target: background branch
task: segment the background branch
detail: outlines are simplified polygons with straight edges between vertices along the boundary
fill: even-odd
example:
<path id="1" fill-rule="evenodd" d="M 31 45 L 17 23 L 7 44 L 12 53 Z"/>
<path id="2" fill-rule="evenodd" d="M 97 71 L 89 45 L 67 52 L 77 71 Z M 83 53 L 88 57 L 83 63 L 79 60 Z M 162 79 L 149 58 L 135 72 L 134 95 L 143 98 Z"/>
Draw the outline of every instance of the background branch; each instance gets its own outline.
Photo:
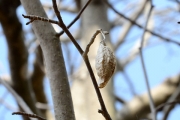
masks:
<path id="1" fill-rule="evenodd" d="M 143 118 L 148 114 L 150 113 L 149 103 L 148 94 L 146 93 L 139 95 L 135 97 L 124 105 L 120 111 L 119 110 L 118 116 L 118 120 L 131 120 L 135 118 L 135 116 L 138 116 L 139 118 Z M 165 79 L 164 82 L 153 88 L 152 87 L 151 91 L 152 96 L 155 106 L 161 105 L 159 104 L 166 102 L 169 98 L 176 90 L 176 89 L 180 82 L 179 75 L 175 76 L 171 78 Z"/>
<path id="2" fill-rule="evenodd" d="M 143 49 L 144 40 L 146 31 L 144 30 L 142 37 L 141 44 L 141 45 L 139 49 L 140 50 L 140 54 L 141 62 L 145 78 L 146 85 L 148 93 L 149 100 L 150 102 L 150 106 L 152 117 L 153 120 L 156 120 L 156 112 L 154 102 L 151 94 L 149 82 L 146 69 L 145 66 L 143 54 L 142 48 Z M 153 8 L 152 1 L 149 1 L 150 7 L 150 9 L 148 13 L 147 18 L 145 25 L 145 30 L 148 24 L 148 22 L 150 18 L 151 13 Z"/>
<path id="3" fill-rule="evenodd" d="M 116 10 L 107 0 L 103 0 L 103 2 L 104 2 L 116 13 L 120 16 L 132 23 L 138 27 L 143 29 L 145 28 L 134 21 L 124 15 Z M 154 32 L 147 29 L 144 30 L 146 31 L 157 37 L 161 38 L 161 39 L 166 41 L 169 42 L 176 43 L 174 44 L 180 45 L 180 43 L 174 40 L 167 38 L 164 37 Z"/>
<path id="4" fill-rule="evenodd" d="M 13 95 L 20 106 L 25 112 L 33 114 L 33 112 L 31 110 L 23 100 L 11 87 L 1 78 L 0 79 L 1 84 L 3 84 L 9 92 Z"/>

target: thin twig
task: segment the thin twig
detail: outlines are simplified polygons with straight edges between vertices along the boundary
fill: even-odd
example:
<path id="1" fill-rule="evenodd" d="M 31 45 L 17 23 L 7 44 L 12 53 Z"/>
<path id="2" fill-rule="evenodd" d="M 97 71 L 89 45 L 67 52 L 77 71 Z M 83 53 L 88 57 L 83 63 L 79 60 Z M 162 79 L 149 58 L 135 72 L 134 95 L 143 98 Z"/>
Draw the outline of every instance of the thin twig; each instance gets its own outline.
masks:
<path id="1" fill-rule="evenodd" d="M 5 100 L 9 93 L 8 91 L 5 91 L 1 97 L 0 100 L 0 110 L 2 105 L 3 106 L 5 107 L 5 108 L 10 110 L 11 111 L 17 111 L 19 109 L 17 108 L 16 107 L 12 105 L 8 102 Z"/>
<path id="2" fill-rule="evenodd" d="M 8 85 L 4 80 L 0 78 L 0 83 L 4 85 L 5 86 L 8 91 L 9 89 L 9 91 L 15 98 L 17 102 L 20 106 L 25 112 L 33 114 L 33 112 L 31 110 L 23 100 L 11 87 L 11 86 Z"/>
<path id="3" fill-rule="evenodd" d="M 102 31 L 102 29 L 99 29 L 99 31 L 98 29 L 92 37 L 89 43 L 86 47 L 84 54 L 82 55 L 87 67 L 90 74 L 90 76 L 92 80 L 93 84 L 97 94 L 98 98 L 99 101 L 101 106 L 101 110 L 98 110 L 98 112 L 102 114 L 106 119 L 107 120 L 111 120 L 111 118 L 107 110 L 105 105 L 101 94 L 97 84 L 96 79 L 93 72 L 92 68 L 89 61 L 88 55 L 87 55 L 89 51 L 90 46 L 91 46 L 95 39 L 98 34 L 101 33 L 103 37 L 104 41 L 105 39 L 105 34 L 108 34 L 107 31 Z"/>
<path id="4" fill-rule="evenodd" d="M 118 39 L 118 40 L 115 44 L 114 48 L 115 52 L 118 48 L 122 47 L 121 46 L 125 41 L 126 36 L 128 35 L 131 30 L 131 28 L 135 25 L 133 23 L 129 22 L 128 22 L 124 24 L 122 29 L 123 29 L 119 38 Z M 147 0 L 143 1 L 140 2 L 142 3 L 138 4 L 140 7 L 138 7 L 138 9 L 129 16 L 131 16 L 131 20 L 136 21 L 142 13 L 145 7 L 148 2 Z"/>
<path id="5" fill-rule="evenodd" d="M 58 24 L 58 21 L 53 20 L 46 18 L 33 15 L 23 15 L 23 14 L 21 15 L 25 18 L 27 18 L 31 20 L 25 24 L 27 25 L 31 23 L 35 20 L 38 20 L 52 23 L 57 24 Z"/>
<path id="6" fill-rule="evenodd" d="M 164 37 L 146 28 L 145 28 L 137 23 L 137 22 L 132 20 L 121 13 L 116 10 L 107 0 L 101 0 L 106 3 L 108 7 L 109 7 L 117 14 L 130 22 L 135 25 L 139 27 L 140 28 L 141 28 L 155 36 L 161 38 L 161 39 L 166 41 L 169 42 L 176 43 L 174 44 L 180 45 L 180 43 L 174 40 L 167 38 Z"/>
<path id="7" fill-rule="evenodd" d="M 84 6 L 80 11 L 76 17 L 74 19 L 67 27 L 68 29 L 79 19 L 81 15 L 89 4 L 92 0 L 88 0 L 86 4 Z M 58 37 L 62 35 L 64 32 L 65 31 L 61 31 L 61 32 L 57 34 Z"/>
<path id="8" fill-rule="evenodd" d="M 92 37 L 89 43 L 86 47 L 84 54 L 82 55 L 87 67 L 90 74 L 90 76 L 92 80 L 96 93 L 98 97 L 99 103 L 100 101 L 101 108 L 102 109 L 97 111 L 102 114 L 106 119 L 107 120 L 111 120 L 111 118 L 107 110 L 103 100 L 102 96 L 98 87 L 97 82 L 95 77 L 91 66 L 89 60 L 88 55 L 87 55 L 89 51 L 90 46 L 91 46 L 95 39 L 98 34 L 101 33 L 105 41 L 105 34 L 107 34 L 106 30 L 104 34 L 102 30 L 103 29 L 99 29 L 99 31 L 98 29 Z"/>
<path id="9" fill-rule="evenodd" d="M 63 28 L 66 33 L 76 47 L 80 53 L 81 54 L 83 54 L 83 50 L 82 49 L 76 41 L 72 35 L 66 27 L 62 20 L 62 19 L 60 19 L 61 21 L 60 22 L 52 20 L 46 18 L 33 15 L 21 15 L 25 18 L 27 18 L 31 20 L 25 24 L 28 25 L 28 24 L 33 22 L 34 20 L 38 20 L 47 22 L 56 24 L 60 26 L 62 28 Z"/>
<path id="10" fill-rule="evenodd" d="M 146 30 L 148 23 L 148 22 L 150 18 L 151 13 L 154 6 L 151 5 L 150 9 L 148 13 L 147 18 L 145 25 L 144 29 L 145 28 Z M 145 29 L 142 36 L 141 44 L 141 48 L 143 48 L 144 39 L 146 31 Z"/>
<path id="11" fill-rule="evenodd" d="M 53 6 L 54 11 L 57 17 L 59 22 L 63 22 L 62 21 L 62 19 L 59 11 L 57 5 L 56 0 L 52 0 Z M 60 23 L 60 24 L 61 24 L 62 23 Z"/>
<path id="12" fill-rule="evenodd" d="M 144 39 L 146 31 L 147 30 L 144 30 L 142 37 L 141 45 L 139 49 L 140 51 L 140 56 L 142 65 L 145 78 L 145 80 L 148 92 L 148 95 L 150 103 L 150 107 L 152 115 L 152 119 L 155 120 L 156 120 L 156 112 L 155 107 L 152 96 L 150 91 L 150 87 L 148 78 L 147 73 L 144 62 L 143 51 L 142 52 L 143 47 Z M 148 22 L 150 18 L 150 17 L 153 7 L 152 3 L 149 4 L 151 4 L 150 9 L 148 13 L 147 19 L 145 25 L 145 29 L 147 28 Z"/>
<path id="13" fill-rule="evenodd" d="M 87 45 L 84 53 L 83 56 L 87 56 L 87 55 L 89 51 L 90 46 L 92 45 L 97 35 L 100 33 L 102 34 L 104 41 L 105 39 L 105 35 L 110 33 L 106 32 L 108 31 L 102 31 L 102 29 L 100 29 L 96 31 L 92 37 L 88 45 Z"/>
<path id="14" fill-rule="evenodd" d="M 13 112 L 12 115 L 20 115 L 32 118 L 36 118 L 40 120 L 46 120 L 46 119 L 39 116 L 35 114 L 31 114 L 23 112 Z"/>
<path id="15" fill-rule="evenodd" d="M 92 37 L 89 43 L 86 47 L 85 52 L 84 50 L 84 55 L 83 56 L 88 54 L 90 46 L 91 46 L 94 41 L 96 37 L 100 32 L 100 30 L 97 30 L 93 36 Z"/>
<path id="16" fill-rule="evenodd" d="M 89 73 L 93 83 L 96 93 L 98 97 L 99 102 L 100 102 L 101 108 L 102 109 L 97 111 L 102 114 L 106 119 L 107 120 L 112 120 L 107 110 L 103 100 L 102 96 L 98 87 L 98 85 L 95 77 L 91 66 L 87 55 L 85 58 L 84 56 L 84 60 L 88 69 Z"/>
<path id="17" fill-rule="evenodd" d="M 59 22 L 59 24 L 58 24 L 64 31 L 71 40 L 78 50 L 81 55 L 82 55 L 84 51 L 82 49 L 76 41 L 66 26 L 63 21 L 61 17 L 60 12 L 59 12 L 57 7 L 56 0 L 52 0 L 54 10 L 58 18 Z"/>
<path id="18" fill-rule="evenodd" d="M 106 120 L 111 120 L 111 118 L 106 108 L 101 94 L 97 84 L 96 79 L 95 77 L 91 66 L 87 55 L 89 49 L 87 47 L 86 54 L 84 54 L 84 52 L 77 42 L 76 41 L 64 23 L 61 17 L 60 12 L 59 12 L 57 7 L 56 0 L 52 0 L 53 6 L 55 13 L 56 14 L 59 21 L 58 22 L 58 23 L 55 22 L 54 24 L 58 24 L 63 30 L 71 40 L 75 46 L 76 47 L 83 58 L 83 59 L 86 64 L 88 70 L 90 74 L 90 76 L 92 80 L 96 93 L 98 97 L 99 102 L 101 106 L 101 110 L 97 111 L 100 113 L 104 116 Z M 30 23 L 34 21 L 34 19 L 39 20 L 42 20 L 47 22 L 51 22 L 52 21 L 45 19 L 47 18 L 39 19 L 35 19 L 38 17 L 36 16 L 32 17 L 32 16 L 30 17 L 26 16 L 26 18 L 29 18 L 31 20 Z M 106 30 L 104 33 L 105 34 L 107 34 Z"/>
<path id="19" fill-rule="evenodd" d="M 156 106 L 156 111 L 157 111 L 163 108 L 164 106 L 169 105 L 174 105 L 178 103 L 180 103 L 180 100 L 176 100 L 172 102 L 168 102 L 161 104 L 157 107 Z"/>
<path id="20" fill-rule="evenodd" d="M 131 92 L 135 97 L 137 95 L 133 84 L 130 78 L 126 72 L 125 70 L 122 71 L 124 78 L 127 80 L 125 80 L 129 86 Z"/>
<path id="21" fill-rule="evenodd" d="M 116 95 L 114 95 L 116 100 L 117 101 L 123 104 L 126 104 L 125 100 L 124 100 Z"/>
<path id="22" fill-rule="evenodd" d="M 180 95 L 180 84 L 179 84 L 175 91 L 174 93 L 173 91 L 173 93 L 167 101 L 167 103 L 174 102 L 172 101 L 177 101 L 177 100 Z M 171 110 L 173 109 L 174 105 L 172 104 L 163 108 L 164 115 L 162 119 L 162 120 L 166 120 Z M 180 100 L 179 101 L 180 103 Z"/>
<path id="23" fill-rule="evenodd" d="M 88 70 L 94 86 L 96 93 L 98 97 L 99 102 L 101 106 L 101 110 L 98 111 L 102 111 L 98 113 L 101 113 L 106 119 L 107 120 L 111 120 L 111 118 L 105 106 L 102 96 L 98 87 L 97 82 L 95 77 L 91 66 L 89 61 L 88 56 L 85 55 L 83 50 L 81 48 L 79 45 L 80 48 L 77 48 L 76 44 L 74 44 L 78 50 L 83 58 L 84 61 L 86 65 Z M 68 36 L 72 41 L 74 43 L 73 41 L 74 41 L 78 44 L 75 40 L 74 38 L 66 27 L 67 26 L 62 25 L 64 26 L 61 27 Z"/>

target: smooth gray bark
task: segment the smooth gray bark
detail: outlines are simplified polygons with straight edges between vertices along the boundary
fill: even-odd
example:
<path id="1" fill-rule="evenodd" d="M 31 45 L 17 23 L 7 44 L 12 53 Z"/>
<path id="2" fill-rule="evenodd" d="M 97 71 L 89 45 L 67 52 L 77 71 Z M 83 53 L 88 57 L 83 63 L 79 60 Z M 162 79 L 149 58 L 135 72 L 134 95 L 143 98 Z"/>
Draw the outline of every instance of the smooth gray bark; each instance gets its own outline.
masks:
<path id="1" fill-rule="evenodd" d="M 50 84 L 52 95 L 54 107 L 55 115 L 56 120 L 73 120 L 75 119 L 72 101 L 69 85 L 63 57 L 59 40 L 55 35 L 55 32 L 51 24 L 46 22 L 38 21 L 34 21 L 32 24 L 33 29 L 40 43 L 40 45 L 42 49 L 45 61 L 45 68 L 46 66 L 47 75 L 50 81 Z M 43 17 L 47 17 L 43 8 L 39 0 L 21 0 L 21 2 L 27 13 L 27 15 L 35 15 Z"/>

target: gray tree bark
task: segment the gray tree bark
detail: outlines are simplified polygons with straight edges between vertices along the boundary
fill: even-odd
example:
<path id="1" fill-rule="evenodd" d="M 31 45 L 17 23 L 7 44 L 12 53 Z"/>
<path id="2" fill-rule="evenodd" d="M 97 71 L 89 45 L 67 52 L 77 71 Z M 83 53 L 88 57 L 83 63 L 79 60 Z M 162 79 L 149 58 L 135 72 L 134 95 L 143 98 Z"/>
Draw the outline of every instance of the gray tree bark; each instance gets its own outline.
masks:
<path id="1" fill-rule="evenodd" d="M 73 120 L 75 119 L 72 101 L 69 85 L 63 57 L 61 47 L 59 41 L 59 39 L 54 35 L 56 34 L 51 24 L 46 22 L 38 21 L 34 21 L 32 24 L 33 29 L 40 43 L 40 45 L 42 49 L 45 61 L 45 65 L 47 73 L 47 75 L 50 81 L 50 84 L 52 95 L 54 107 L 55 115 L 56 120 Z M 21 2 L 26 11 L 28 15 L 35 15 L 43 17 L 47 17 L 44 10 L 43 9 L 41 4 L 40 1 L 34 0 L 28 1 L 30 0 L 21 0 Z"/>

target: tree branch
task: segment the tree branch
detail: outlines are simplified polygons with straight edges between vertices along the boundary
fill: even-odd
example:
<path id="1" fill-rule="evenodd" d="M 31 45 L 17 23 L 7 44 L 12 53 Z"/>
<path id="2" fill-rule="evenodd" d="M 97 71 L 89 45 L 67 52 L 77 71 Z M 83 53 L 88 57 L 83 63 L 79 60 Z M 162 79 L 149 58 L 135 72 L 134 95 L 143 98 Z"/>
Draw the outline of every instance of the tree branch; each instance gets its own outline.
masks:
<path id="1" fill-rule="evenodd" d="M 161 38 L 161 39 L 166 41 L 169 42 L 176 43 L 174 44 L 180 45 L 180 43 L 174 40 L 167 38 L 164 37 L 154 32 L 149 30 L 150 29 L 146 29 L 142 26 L 140 25 L 136 22 L 127 17 L 121 13 L 116 10 L 107 0 L 103 0 L 101 1 L 106 2 L 104 3 L 108 6 L 116 13 L 120 16 L 127 20 L 133 24 L 140 28 L 145 29 L 145 32 L 146 31 L 157 37 Z"/>
<path id="2" fill-rule="evenodd" d="M 140 52 L 140 56 L 142 65 L 145 78 L 146 85 L 148 92 L 149 99 L 150 103 L 150 106 L 152 117 L 153 120 L 156 120 L 156 112 L 155 107 L 152 96 L 150 91 L 150 87 L 148 78 L 147 73 L 145 66 L 143 54 L 142 48 L 143 49 L 144 38 L 146 31 L 144 30 L 142 37 L 141 44 L 140 49 L 139 47 Z M 153 7 L 151 0 L 150 2 L 149 0 L 150 4 L 150 9 L 148 13 L 147 18 L 145 25 L 145 26 L 145 30 L 148 24 L 148 20 L 149 22 L 150 17 Z"/>
<path id="3" fill-rule="evenodd" d="M 130 30 L 134 24 L 132 22 L 128 22 L 124 24 L 122 30 L 120 38 L 118 38 L 118 40 L 116 44 L 115 43 L 115 48 L 113 49 L 117 50 L 118 47 L 119 49 L 119 47 L 124 41 Z M 145 7 L 148 1 L 149 0 L 144 1 L 141 1 L 140 5 L 138 5 L 142 7 L 138 8 L 138 10 L 137 10 L 134 12 L 133 12 L 131 16 L 132 16 L 131 19 L 131 20 L 136 21 L 141 14 Z"/>
<path id="4" fill-rule="evenodd" d="M 60 38 L 56 37 L 56 33 L 50 23 L 46 23 L 37 21 L 34 21 L 32 24 L 33 29 L 36 35 L 42 49 L 45 61 L 46 71 L 47 69 L 47 75 L 49 79 L 53 102 L 56 120 L 75 120 L 74 111 L 72 101 L 68 79 L 65 66 L 64 60 L 61 48 L 61 46 L 59 43 L 59 39 Z M 27 13 L 28 14 L 33 14 L 47 18 L 47 16 L 40 2 L 41 1 L 34 0 L 28 1 L 30 0 L 21 0 L 21 2 Z"/>
<path id="5" fill-rule="evenodd" d="M 168 103 L 163 103 L 166 105 L 167 104 L 171 104 L 169 106 L 165 106 L 163 110 L 164 114 L 163 119 L 161 120 L 166 120 L 171 110 L 171 108 L 172 110 L 175 105 L 174 102 L 180 102 L 180 100 L 177 99 L 180 98 L 180 84 L 179 84 L 175 91 L 170 97 L 167 102 Z"/>
<path id="6" fill-rule="evenodd" d="M 81 15 L 84 11 L 88 5 L 89 5 L 92 0 L 88 0 L 86 4 L 84 6 L 80 11 L 78 14 L 67 27 L 68 29 L 79 19 Z M 58 33 L 58 36 L 61 36 L 64 32 L 65 31 L 60 31 L 62 32 Z"/>
<path id="7" fill-rule="evenodd" d="M 34 113 L 39 114 L 40 114 L 36 107 L 35 106 L 35 101 L 36 101 L 33 95 L 32 88 L 30 84 L 29 83 L 27 63 L 28 65 L 28 52 L 26 46 L 24 42 L 24 38 L 23 34 L 22 25 L 19 20 L 16 13 L 17 8 L 20 4 L 20 1 L 18 0 L 10 1 L 12 0 L 2 0 L 0 6 L 0 20 L 6 39 L 8 47 L 8 56 L 12 83 L 12 86 L 14 89 L 23 99 L 28 105 Z"/>
<path id="8" fill-rule="evenodd" d="M 33 114 L 33 112 L 31 110 L 19 95 L 7 84 L 4 80 L 0 78 L 0 83 L 4 85 L 9 92 L 13 95 L 17 102 L 20 106 L 25 112 Z"/>
<path id="9" fill-rule="evenodd" d="M 61 15 L 57 8 L 56 0 L 52 0 L 54 10 L 57 17 L 59 21 L 58 20 L 58 24 L 57 22 L 57 21 L 50 20 L 42 17 L 34 16 L 30 15 L 26 16 L 23 17 L 29 18 L 31 21 L 27 23 L 30 23 L 34 21 L 35 20 L 40 20 L 48 22 L 53 22 L 51 23 L 57 24 L 60 26 L 71 40 L 75 46 L 76 47 L 83 58 L 83 59 L 85 62 L 91 77 L 94 87 L 96 91 L 96 93 L 98 97 L 99 102 L 101 106 L 101 110 L 99 110 L 99 114 L 100 112 L 107 120 L 111 120 L 111 117 L 110 117 L 108 112 L 107 111 L 103 100 L 97 84 L 92 68 L 89 62 L 88 56 L 87 56 L 79 45 L 74 38 L 65 25 L 61 17 Z"/>
<path id="10" fill-rule="evenodd" d="M 61 17 L 60 13 L 57 8 L 56 0 L 52 0 L 53 4 L 53 7 L 56 15 L 59 21 L 59 22 L 47 19 L 43 17 L 34 16 L 30 15 L 25 16 L 24 14 L 23 17 L 29 18 L 31 21 L 27 23 L 30 23 L 34 21 L 35 20 L 40 20 L 48 22 L 51 22 L 55 24 L 58 24 L 64 31 L 72 41 L 82 56 L 85 62 L 89 71 L 91 77 L 96 91 L 101 107 L 102 110 L 100 110 L 100 114 L 101 112 L 102 114 L 107 120 L 111 120 L 111 119 L 108 113 L 104 104 L 104 102 L 101 95 L 100 91 L 99 91 L 97 83 L 93 72 L 91 66 L 89 62 L 88 57 L 83 57 L 84 56 L 84 52 L 77 42 L 76 41 L 65 25 Z"/>
<path id="11" fill-rule="evenodd" d="M 137 115 L 140 118 L 150 113 L 149 103 L 148 94 L 146 93 L 143 94 L 135 97 L 134 98 L 125 104 L 119 112 L 118 115 L 118 120 L 133 120 Z M 151 89 L 151 92 L 153 100 L 155 105 L 158 106 L 161 104 L 166 102 L 172 94 L 176 91 L 177 87 L 180 83 L 180 75 L 177 75 L 177 76 L 164 80 L 164 82 L 154 88 Z"/>
<path id="12" fill-rule="evenodd" d="M 36 118 L 40 120 L 46 120 L 46 119 L 39 116 L 35 114 L 31 114 L 23 112 L 13 112 L 12 115 L 19 115 L 26 116 L 30 118 Z"/>

